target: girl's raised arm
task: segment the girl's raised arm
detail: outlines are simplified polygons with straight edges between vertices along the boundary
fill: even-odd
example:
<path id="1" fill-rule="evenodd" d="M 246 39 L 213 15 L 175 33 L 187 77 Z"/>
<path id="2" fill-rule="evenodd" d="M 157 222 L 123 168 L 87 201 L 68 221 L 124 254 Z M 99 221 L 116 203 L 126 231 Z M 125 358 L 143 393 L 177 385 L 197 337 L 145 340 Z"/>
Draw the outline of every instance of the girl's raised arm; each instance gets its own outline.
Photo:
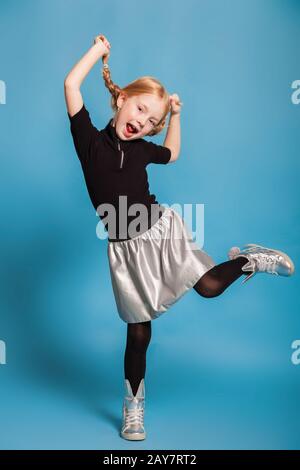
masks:
<path id="1" fill-rule="evenodd" d="M 105 55 L 109 55 L 110 44 L 104 35 L 99 35 L 94 39 L 94 43 L 93 45 L 74 66 L 66 77 L 64 83 L 64 88 L 67 110 L 71 117 L 77 113 L 83 107 L 83 101 L 80 89 L 81 84 L 96 62 Z"/>

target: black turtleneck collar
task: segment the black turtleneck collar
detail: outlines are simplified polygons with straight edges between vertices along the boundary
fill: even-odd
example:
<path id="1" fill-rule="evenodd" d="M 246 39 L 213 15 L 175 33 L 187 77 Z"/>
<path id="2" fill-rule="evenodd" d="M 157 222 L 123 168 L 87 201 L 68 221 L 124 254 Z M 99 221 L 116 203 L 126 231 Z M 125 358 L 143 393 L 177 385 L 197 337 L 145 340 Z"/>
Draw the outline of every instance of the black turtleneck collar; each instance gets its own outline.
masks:
<path id="1" fill-rule="evenodd" d="M 117 147 L 118 142 L 120 143 L 120 147 L 122 150 L 126 150 L 132 146 L 132 144 L 133 144 L 140 140 L 141 139 L 128 140 L 124 140 L 119 137 L 116 132 L 116 128 L 113 125 L 113 118 L 111 118 L 104 129 L 107 137 L 112 146 L 116 149 L 118 149 L 118 145 Z"/>

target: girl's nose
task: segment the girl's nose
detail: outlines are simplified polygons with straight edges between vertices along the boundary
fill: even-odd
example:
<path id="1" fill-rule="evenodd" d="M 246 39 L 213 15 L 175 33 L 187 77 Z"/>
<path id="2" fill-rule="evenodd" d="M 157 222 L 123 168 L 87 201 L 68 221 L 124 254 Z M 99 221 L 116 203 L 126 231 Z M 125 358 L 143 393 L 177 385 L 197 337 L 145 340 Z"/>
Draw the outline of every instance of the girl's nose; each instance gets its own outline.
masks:
<path id="1" fill-rule="evenodd" d="M 140 128 L 143 128 L 144 127 L 146 123 L 146 119 L 142 120 L 143 119 L 138 119 L 138 121 Z"/>

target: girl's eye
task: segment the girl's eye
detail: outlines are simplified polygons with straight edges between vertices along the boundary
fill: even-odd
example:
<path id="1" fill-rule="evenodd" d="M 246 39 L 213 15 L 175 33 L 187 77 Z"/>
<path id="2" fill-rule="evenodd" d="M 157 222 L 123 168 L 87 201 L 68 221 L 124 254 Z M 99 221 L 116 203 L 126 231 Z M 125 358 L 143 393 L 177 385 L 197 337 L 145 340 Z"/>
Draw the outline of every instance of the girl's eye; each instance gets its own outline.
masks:
<path id="1" fill-rule="evenodd" d="M 155 126 L 155 123 L 152 121 L 150 121 L 151 125 L 154 126 Z M 137 106 L 140 111 L 144 111 L 143 110 L 141 107 Z"/>

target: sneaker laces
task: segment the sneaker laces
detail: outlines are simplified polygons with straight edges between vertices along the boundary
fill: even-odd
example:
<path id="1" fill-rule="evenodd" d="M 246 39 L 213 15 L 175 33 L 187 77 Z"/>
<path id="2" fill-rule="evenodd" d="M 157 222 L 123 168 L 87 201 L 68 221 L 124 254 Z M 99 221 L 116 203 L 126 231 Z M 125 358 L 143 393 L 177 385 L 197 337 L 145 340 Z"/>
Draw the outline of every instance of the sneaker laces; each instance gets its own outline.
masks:
<path id="1" fill-rule="evenodd" d="M 261 252 L 256 254 L 253 253 L 252 255 L 255 261 L 256 266 L 258 271 L 271 273 L 272 274 L 279 275 L 276 271 L 276 267 L 278 263 L 279 259 L 279 256 L 275 254 L 269 254 Z"/>
<path id="2" fill-rule="evenodd" d="M 136 424 L 140 426 L 143 424 L 144 413 L 144 409 L 143 407 L 139 407 L 127 408 L 125 405 L 125 426 L 130 426 Z M 134 402 L 137 406 L 140 400 L 138 398 L 134 397 L 129 400 L 133 402 Z"/>

